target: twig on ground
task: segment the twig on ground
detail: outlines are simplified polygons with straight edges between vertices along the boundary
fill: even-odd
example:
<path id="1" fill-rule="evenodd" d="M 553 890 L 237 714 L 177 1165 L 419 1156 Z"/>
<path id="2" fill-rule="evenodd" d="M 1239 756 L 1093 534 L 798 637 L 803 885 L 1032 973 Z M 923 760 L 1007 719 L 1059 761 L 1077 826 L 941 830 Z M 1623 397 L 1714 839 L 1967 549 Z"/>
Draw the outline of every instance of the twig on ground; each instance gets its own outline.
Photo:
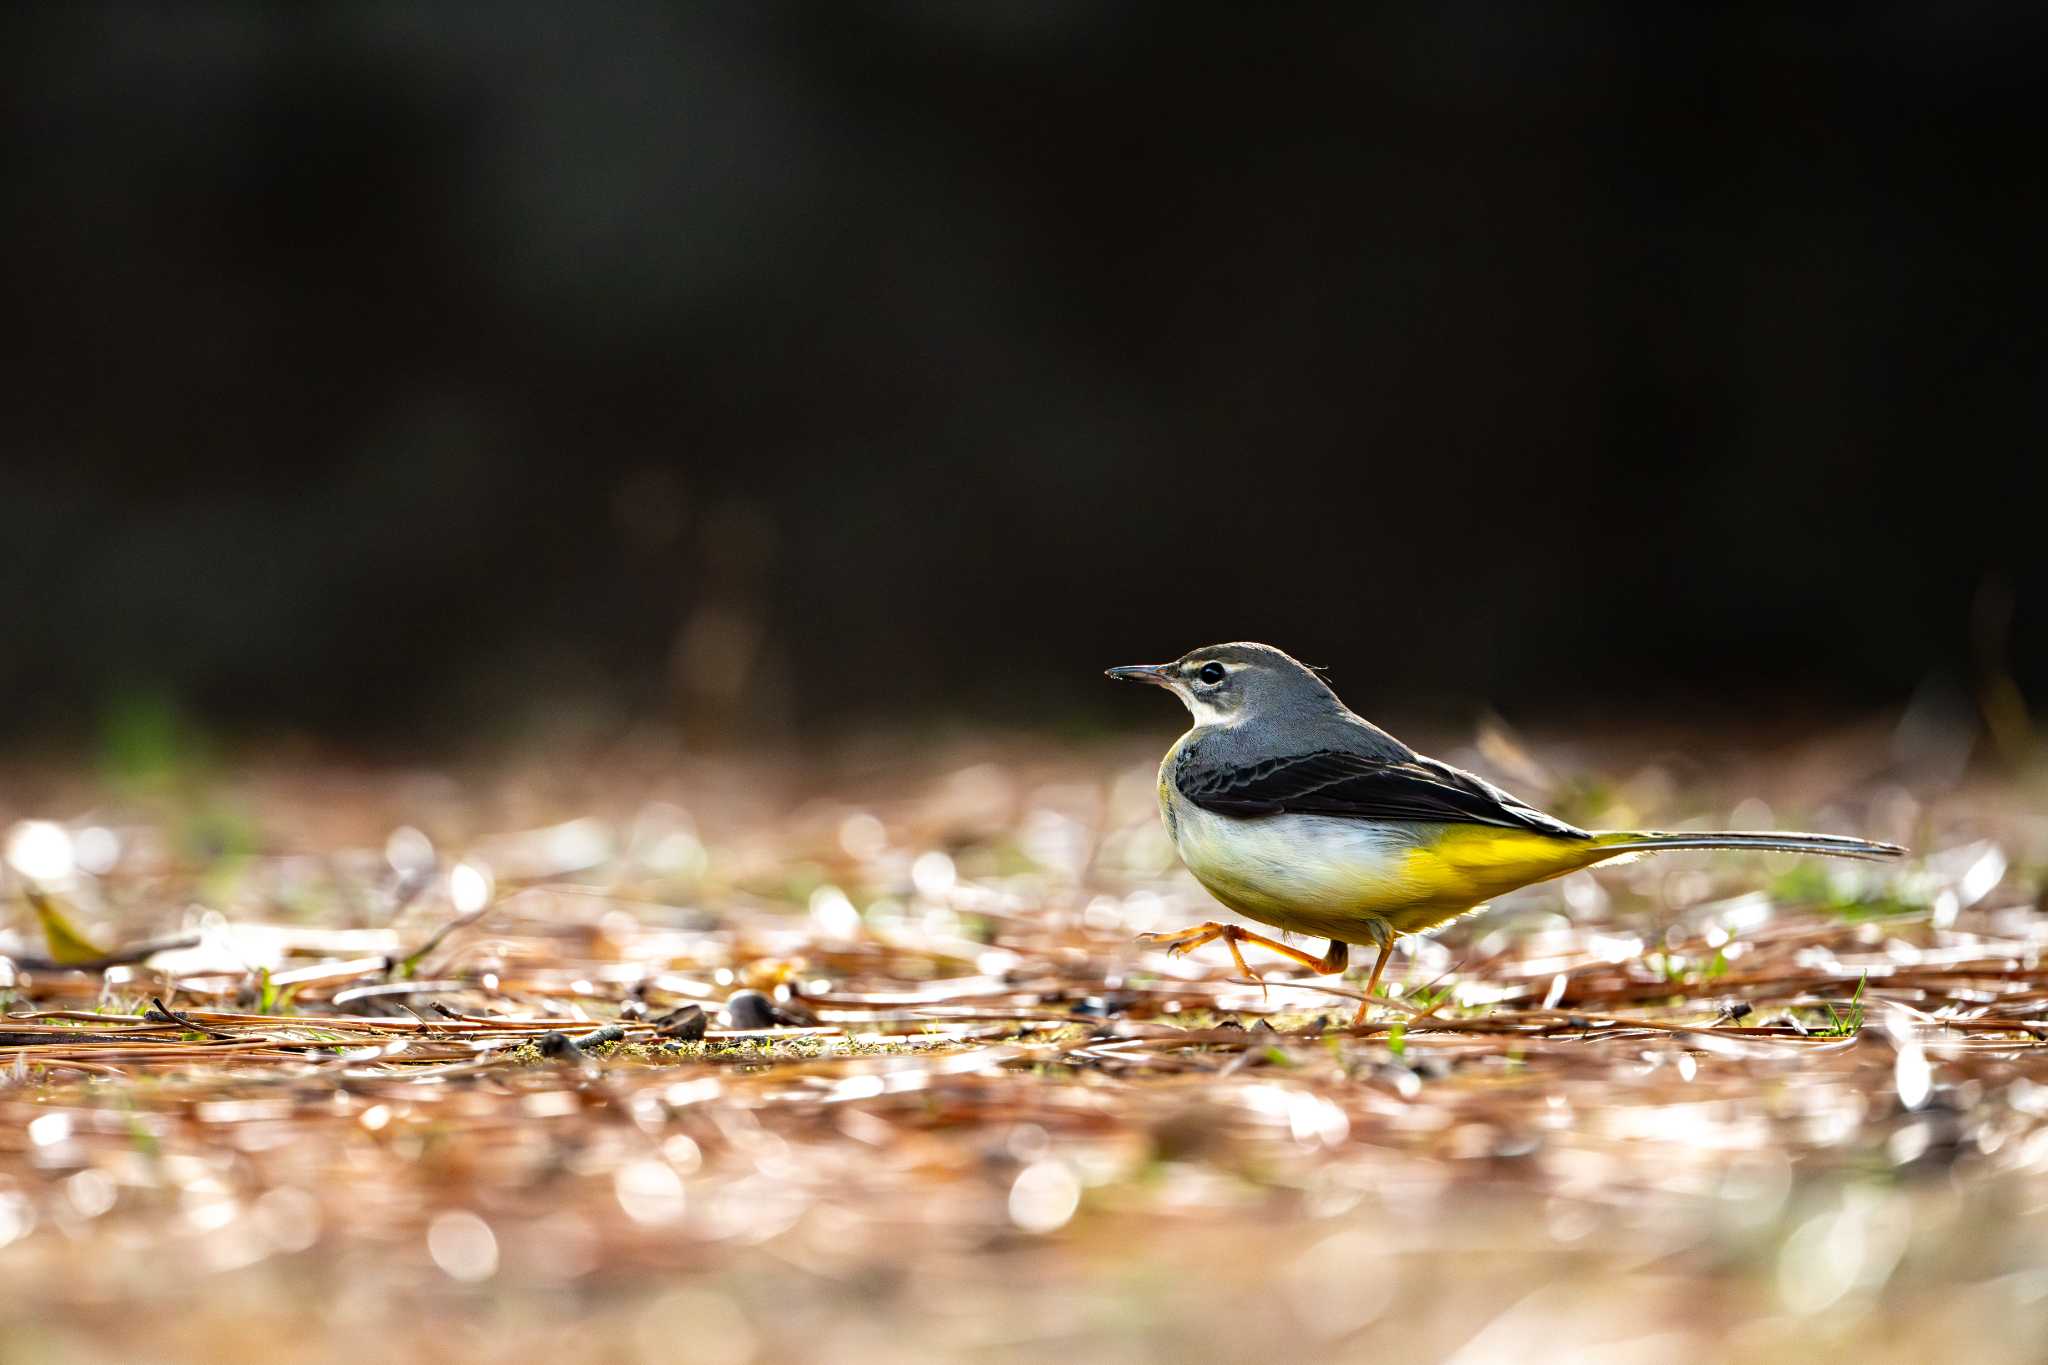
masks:
<path id="1" fill-rule="evenodd" d="M 144 1013 L 143 1018 L 156 1022 L 169 1023 L 215 1038 L 233 1040 L 238 1036 L 202 1023 L 188 1015 L 172 1010 L 158 996 L 151 998 L 151 1009 Z"/>
<path id="2" fill-rule="evenodd" d="M 494 907 L 489 903 L 478 909 L 457 917 L 442 926 L 425 940 L 420 946 L 404 956 L 388 959 L 387 974 L 395 972 L 403 977 L 408 976 L 422 959 L 435 949 L 453 933 L 478 921 Z"/>

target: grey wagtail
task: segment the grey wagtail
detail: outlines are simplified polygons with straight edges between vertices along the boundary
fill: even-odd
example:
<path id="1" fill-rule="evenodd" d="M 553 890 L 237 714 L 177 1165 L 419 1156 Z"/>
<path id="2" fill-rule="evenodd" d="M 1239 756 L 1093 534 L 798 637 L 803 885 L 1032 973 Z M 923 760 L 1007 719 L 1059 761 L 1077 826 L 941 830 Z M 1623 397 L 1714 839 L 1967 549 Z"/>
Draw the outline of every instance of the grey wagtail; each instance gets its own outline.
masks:
<path id="1" fill-rule="evenodd" d="M 1378 954 L 1354 1023 L 1362 1022 L 1398 936 L 1433 929 L 1508 891 L 1622 856 L 1674 849 L 1735 848 L 1866 858 L 1899 857 L 1899 846 L 1846 836 L 1785 832 L 1586 831 L 1536 809 L 1478 777 L 1422 755 L 1349 710 L 1317 674 L 1277 648 L 1253 642 L 1199 648 L 1169 664 L 1110 668 L 1108 677 L 1167 687 L 1187 706 L 1195 723 L 1168 751 L 1159 769 L 1159 800 L 1166 827 L 1182 860 L 1205 888 L 1229 909 L 1287 932 L 1327 937 L 1330 948 L 1320 958 L 1234 925 L 1210 922 L 1176 933 L 1143 935 L 1141 941 L 1182 953 L 1222 938 L 1241 972 L 1253 977 L 1237 945 L 1255 942 L 1321 973 L 1342 973 L 1352 944 L 1377 946 Z"/>

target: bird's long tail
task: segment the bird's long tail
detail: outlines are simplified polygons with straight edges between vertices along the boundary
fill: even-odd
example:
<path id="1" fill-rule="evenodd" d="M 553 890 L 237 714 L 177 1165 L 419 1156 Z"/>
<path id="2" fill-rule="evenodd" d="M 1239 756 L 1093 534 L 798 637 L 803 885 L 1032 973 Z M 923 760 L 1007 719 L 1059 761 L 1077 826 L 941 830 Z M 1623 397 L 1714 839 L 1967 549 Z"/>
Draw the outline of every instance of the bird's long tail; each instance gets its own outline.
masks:
<path id="1" fill-rule="evenodd" d="M 1794 832 L 1713 832 L 1607 831 L 1593 836 L 1604 856 L 1681 849 L 1744 849 L 1869 859 L 1888 859 L 1903 856 L 1907 850 L 1897 845 L 1848 836 Z"/>

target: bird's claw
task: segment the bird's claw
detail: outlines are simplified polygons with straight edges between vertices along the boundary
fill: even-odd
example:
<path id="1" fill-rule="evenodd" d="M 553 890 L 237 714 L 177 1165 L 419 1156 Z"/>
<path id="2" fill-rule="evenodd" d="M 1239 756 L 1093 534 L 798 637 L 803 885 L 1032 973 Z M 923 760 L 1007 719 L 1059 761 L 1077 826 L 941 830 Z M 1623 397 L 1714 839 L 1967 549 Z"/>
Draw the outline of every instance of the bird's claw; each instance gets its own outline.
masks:
<path id="1" fill-rule="evenodd" d="M 1144 933 L 1136 936 L 1136 942 L 1147 947 L 1161 948 L 1170 956 L 1185 955 L 1221 935 L 1209 926 L 1168 933 Z"/>
<path id="2" fill-rule="evenodd" d="M 1204 944 L 1219 939 L 1223 941 L 1241 975 L 1258 984 L 1263 997 L 1270 994 L 1262 977 L 1248 966 L 1238 945 L 1242 932 L 1231 926 L 1211 922 L 1199 926 L 1171 933 L 1137 935 L 1137 942 L 1146 946 L 1163 948 L 1168 956 L 1186 955 Z"/>

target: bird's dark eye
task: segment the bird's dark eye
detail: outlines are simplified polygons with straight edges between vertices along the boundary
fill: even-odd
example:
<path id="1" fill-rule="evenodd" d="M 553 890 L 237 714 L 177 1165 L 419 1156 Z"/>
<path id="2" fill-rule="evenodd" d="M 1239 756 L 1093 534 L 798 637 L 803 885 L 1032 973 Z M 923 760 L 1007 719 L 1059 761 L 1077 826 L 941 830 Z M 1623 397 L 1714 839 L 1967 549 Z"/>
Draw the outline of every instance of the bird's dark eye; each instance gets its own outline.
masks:
<path id="1" fill-rule="evenodd" d="M 1201 683 L 1212 686 L 1221 682 L 1226 675 L 1226 669 L 1219 663 L 1211 662 L 1204 665 L 1199 671 L 1198 678 Z"/>

